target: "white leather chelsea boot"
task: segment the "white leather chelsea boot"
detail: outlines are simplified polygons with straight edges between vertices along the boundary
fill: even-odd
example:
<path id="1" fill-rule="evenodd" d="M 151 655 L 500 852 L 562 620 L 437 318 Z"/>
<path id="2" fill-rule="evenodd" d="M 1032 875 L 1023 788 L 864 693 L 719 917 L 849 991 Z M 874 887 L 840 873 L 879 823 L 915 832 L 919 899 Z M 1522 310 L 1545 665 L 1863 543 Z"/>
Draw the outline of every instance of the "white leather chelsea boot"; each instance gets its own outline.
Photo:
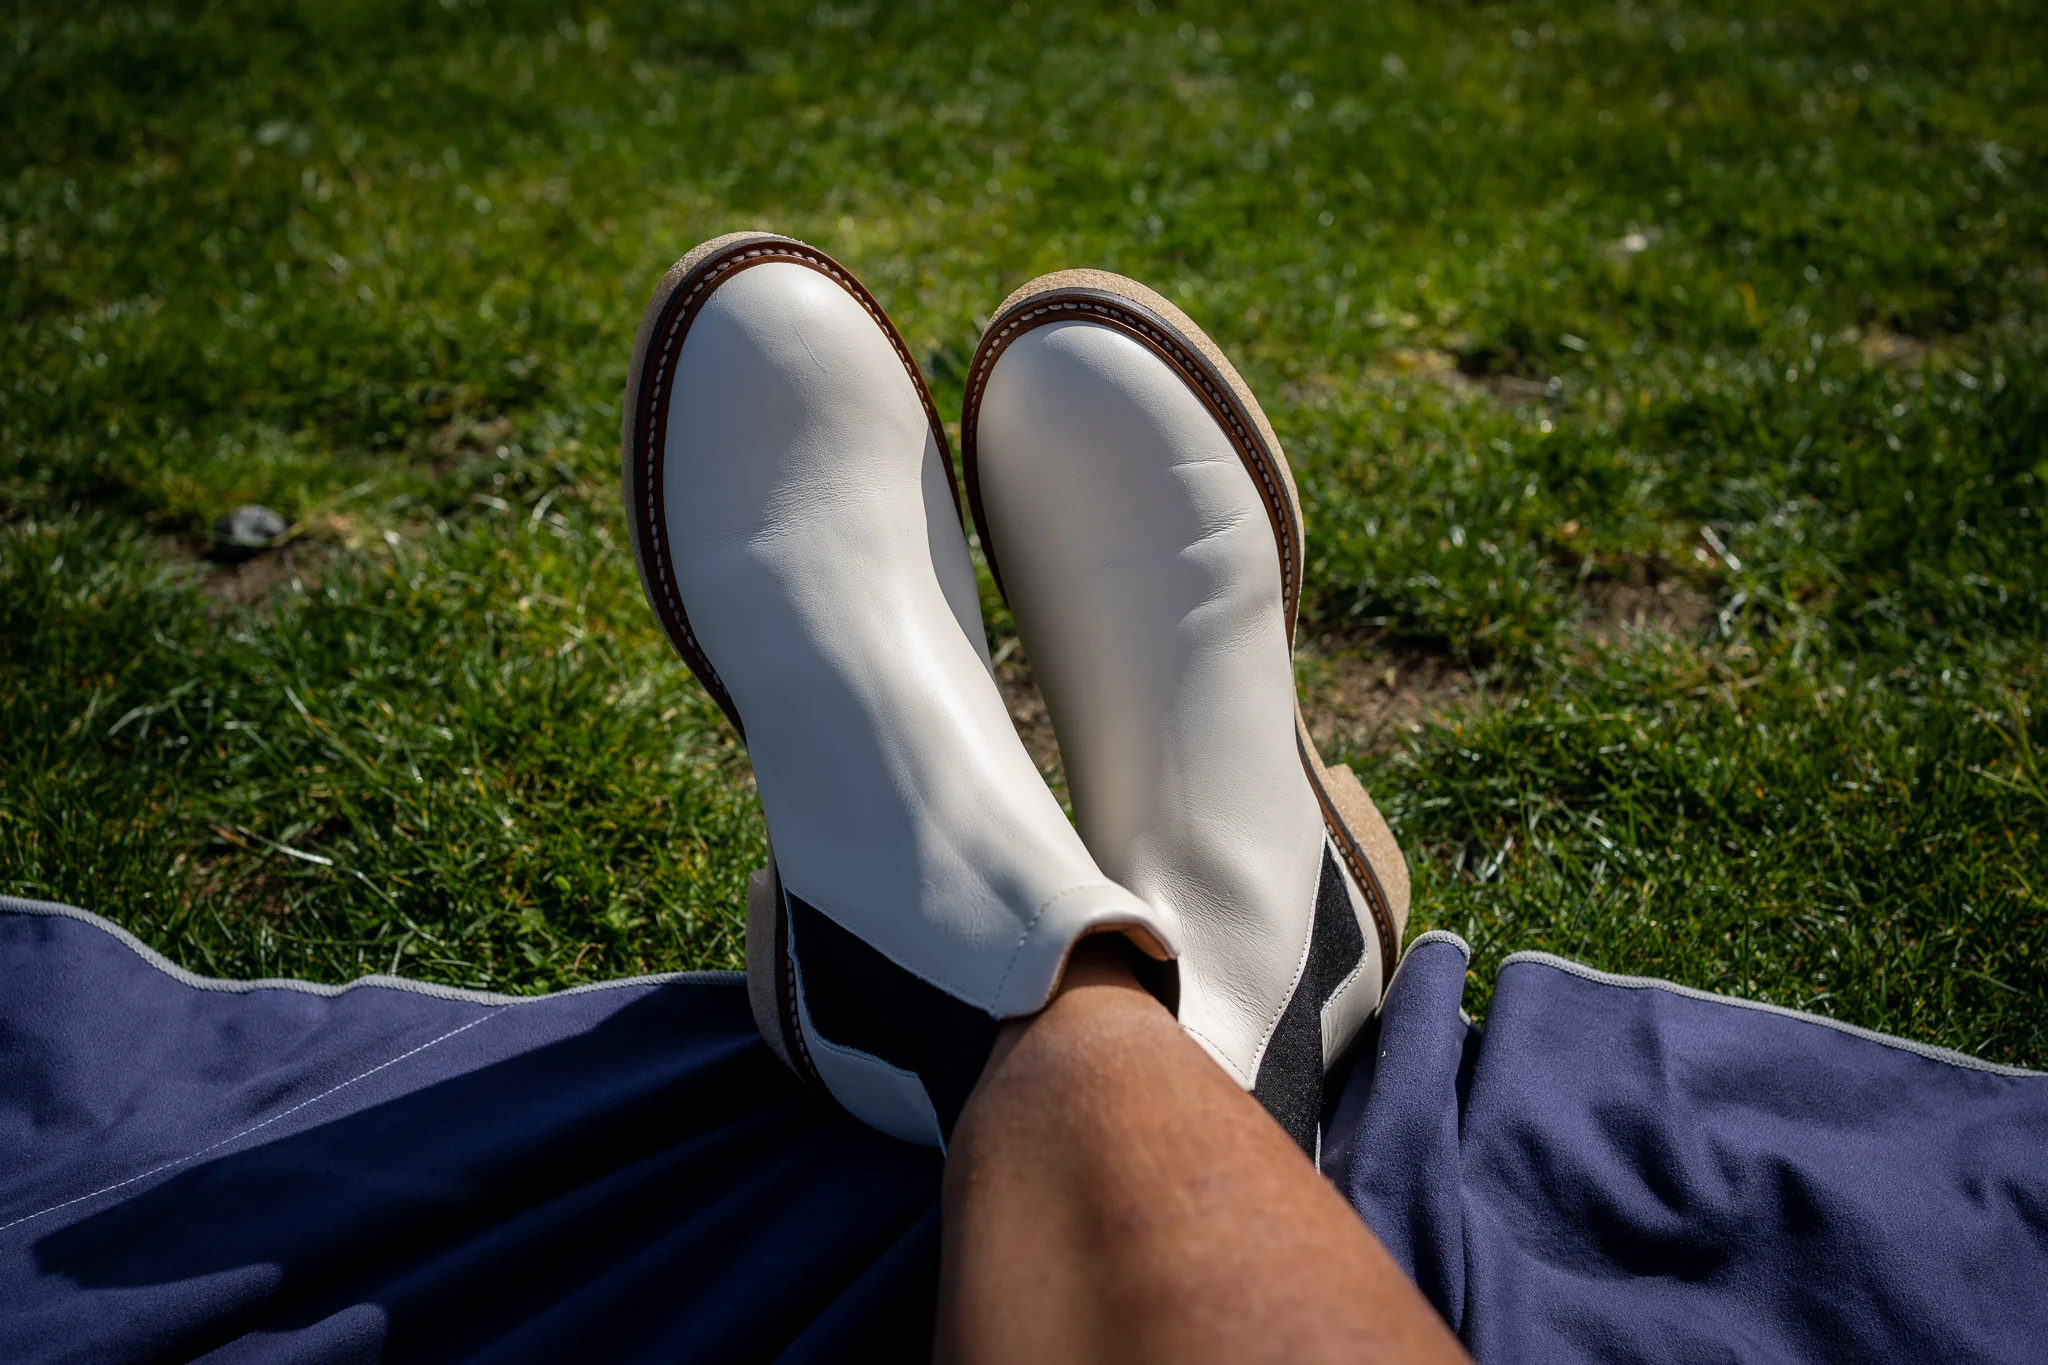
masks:
<path id="1" fill-rule="evenodd" d="M 1102 868 L 1180 927 L 1179 1017 L 1186 1030 L 1314 1156 L 1325 1076 L 1373 1010 L 1394 967 L 1408 906 L 1408 871 L 1388 828 L 1349 769 L 1323 766 L 1295 703 L 1291 648 L 1302 574 L 1303 526 L 1291 473 L 1270 427 L 1237 372 L 1182 311 L 1143 285 L 1103 271 L 1066 271 L 1036 279 L 1009 297 L 987 328 L 969 370 L 962 430 L 968 495 L 984 551 L 1006 596 L 1057 733 L 1080 832 Z"/>
<path id="2" fill-rule="evenodd" d="M 944 437 L 916 364 L 873 297 L 826 254 L 784 237 L 745 232 L 707 242 L 679 261 L 657 288 L 639 329 L 624 405 L 624 482 L 632 545 L 647 598 L 676 649 L 747 742 L 774 854 L 769 879 L 750 896 L 747 973 L 757 1021 L 778 1056 L 868 1124 L 906 1140 L 943 1146 L 1003 1020 L 1044 1006 L 1074 941 L 1086 931 L 1119 928 L 1158 960 L 1178 947 L 1171 919 L 1101 873 L 1018 740 L 993 680 Z"/>

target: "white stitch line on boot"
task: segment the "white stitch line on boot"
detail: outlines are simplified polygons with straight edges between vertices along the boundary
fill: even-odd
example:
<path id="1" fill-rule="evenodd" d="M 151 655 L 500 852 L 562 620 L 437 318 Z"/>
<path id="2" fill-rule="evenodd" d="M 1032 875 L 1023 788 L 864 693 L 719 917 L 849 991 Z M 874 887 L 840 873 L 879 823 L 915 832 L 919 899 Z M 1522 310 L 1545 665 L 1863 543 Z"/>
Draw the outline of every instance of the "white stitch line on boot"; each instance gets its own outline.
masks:
<path id="1" fill-rule="evenodd" d="M 1048 909 L 1055 903 L 1073 893 L 1116 884 L 1105 879 L 1071 886 L 1054 894 L 1042 903 L 1024 926 L 1006 964 L 1004 972 L 985 1010 L 995 1017 L 995 1006 L 1003 998 L 1003 992 L 1019 958 L 1033 931 Z"/>

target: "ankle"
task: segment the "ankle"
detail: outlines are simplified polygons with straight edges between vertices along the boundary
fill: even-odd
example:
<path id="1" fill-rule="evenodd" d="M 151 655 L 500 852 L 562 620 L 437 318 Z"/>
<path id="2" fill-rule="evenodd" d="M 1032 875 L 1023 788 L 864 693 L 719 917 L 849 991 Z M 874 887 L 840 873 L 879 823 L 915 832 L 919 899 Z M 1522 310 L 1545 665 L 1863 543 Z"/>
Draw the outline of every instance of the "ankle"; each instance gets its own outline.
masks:
<path id="1" fill-rule="evenodd" d="M 1054 998 L 1055 1002 L 1072 991 L 1105 988 L 1146 992 L 1137 972 L 1138 950 L 1128 937 L 1116 931 L 1102 931 L 1083 936 L 1072 947 Z"/>
<path id="2" fill-rule="evenodd" d="M 1059 985 L 1045 1010 L 1003 1023 L 966 1112 L 1019 1103 L 1030 1106 L 1042 1098 L 1058 1109 L 1063 1098 L 1094 1093 L 1106 1075 L 1139 1064 L 1138 1057 L 1163 1044 L 1170 1048 L 1183 1042 L 1175 1019 L 1141 981 L 1136 966 L 1138 951 L 1121 933 L 1103 932 L 1082 937 L 1072 948 Z"/>

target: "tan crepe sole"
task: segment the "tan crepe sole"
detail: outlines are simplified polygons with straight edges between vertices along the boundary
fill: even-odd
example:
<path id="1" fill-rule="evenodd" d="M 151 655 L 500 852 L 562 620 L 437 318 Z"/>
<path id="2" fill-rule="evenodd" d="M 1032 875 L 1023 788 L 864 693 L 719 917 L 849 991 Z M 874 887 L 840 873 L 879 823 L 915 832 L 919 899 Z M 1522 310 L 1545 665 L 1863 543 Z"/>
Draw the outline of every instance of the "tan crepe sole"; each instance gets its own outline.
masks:
<path id="1" fill-rule="evenodd" d="M 654 290 L 637 332 L 622 409 L 623 485 L 629 540 L 645 595 L 670 642 L 745 741 L 744 726 L 729 693 L 695 639 L 668 561 L 662 464 L 674 362 L 690 324 L 717 287 L 748 267 L 779 262 L 810 268 L 838 283 L 868 312 L 889 339 L 917 391 L 942 454 L 957 516 L 960 499 L 953 477 L 949 446 L 928 388 L 908 348 L 876 300 L 845 268 L 821 251 L 777 234 L 752 231 L 724 235 L 699 245 L 672 266 Z M 820 1085 L 797 1026 L 795 982 L 788 950 L 787 918 L 777 887 L 771 849 L 770 867 L 749 878 L 746 957 L 749 999 L 757 1026 L 776 1056 L 814 1087 Z"/>
<path id="2" fill-rule="evenodd" d="M 992 573 L 1001 588 L 999 561 L 982 504 L 977 461 L 977 426 L 983 388 L 998 357 L 1018 337 L 1035 327 L 1070 320 L 1108 326 L 1143 343 L 1176 371 L 1222 426 L 1243 459 L 1269 513 L 1281 561 L 1284 621 L 1291 647 L 1302 583 L 1305 530 L 1293 476 L 1276 435 L 1244 381 L 1213 341 L 1176 306 L 1146 286 L 1111 272 L 1084 269 L 1055 272 L 1028 282 L 1005 300 L 984 332 L 968 372 L 962 423 L 962 455 L 968 502 Z M 1349 767 L 1324 765 L 1296 702 L 1297 747 L 1333 840 L 1366 898 L 1378 931 L 1383 965 L 1382 992 L 1391 980 L 1407 919 L 1411 887 L 1406 863 L 1386 823 Z"/>

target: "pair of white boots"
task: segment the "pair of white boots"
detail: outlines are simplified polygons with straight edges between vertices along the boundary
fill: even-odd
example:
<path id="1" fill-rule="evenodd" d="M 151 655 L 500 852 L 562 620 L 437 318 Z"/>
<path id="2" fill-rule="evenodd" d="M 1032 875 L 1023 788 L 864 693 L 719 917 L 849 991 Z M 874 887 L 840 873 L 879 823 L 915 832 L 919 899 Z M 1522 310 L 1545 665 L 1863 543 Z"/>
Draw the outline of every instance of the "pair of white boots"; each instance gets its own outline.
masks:
<path id="1" fill-rule="evenodd" d="M 1291 647 L 1303 562 L 1302 516 L 1284 454 L 1240 377 L 1201 331 L 1165 299 L 1123 277 L 1085 270 L 1040 277 L 1004 301 L 970 368 L 962 430 L 968 502 L 1058 734 L 1079 831 L 1068 821 L 1016 736 L 993 678 L 946 439 L 915 361 L 871 294 L 823 252 L 772 234 L 736 233 L 698 246 L 662 280 L 640 326 L 626 397 L 623 473 L 634 551 L 647 597 L 676 648 L 747 741 L 770 834 L 772 869 L 749 903 L 747 970 L 757 1023 L 779 1057 L 869 1125 L 904 1139 L 944 1146 L 1003 1021 L 1044 1008 L 1079 936 L 1119 930 L 1144 954 L 1145 978 L 1195 1040 L 1314 1155 L 1325 1075 L 1375 1007 L 1397 956 L 1408 900 L 1407 871 L 1388 829 L 1348 769 L 1323 767 L 1295 705 Z"/>

